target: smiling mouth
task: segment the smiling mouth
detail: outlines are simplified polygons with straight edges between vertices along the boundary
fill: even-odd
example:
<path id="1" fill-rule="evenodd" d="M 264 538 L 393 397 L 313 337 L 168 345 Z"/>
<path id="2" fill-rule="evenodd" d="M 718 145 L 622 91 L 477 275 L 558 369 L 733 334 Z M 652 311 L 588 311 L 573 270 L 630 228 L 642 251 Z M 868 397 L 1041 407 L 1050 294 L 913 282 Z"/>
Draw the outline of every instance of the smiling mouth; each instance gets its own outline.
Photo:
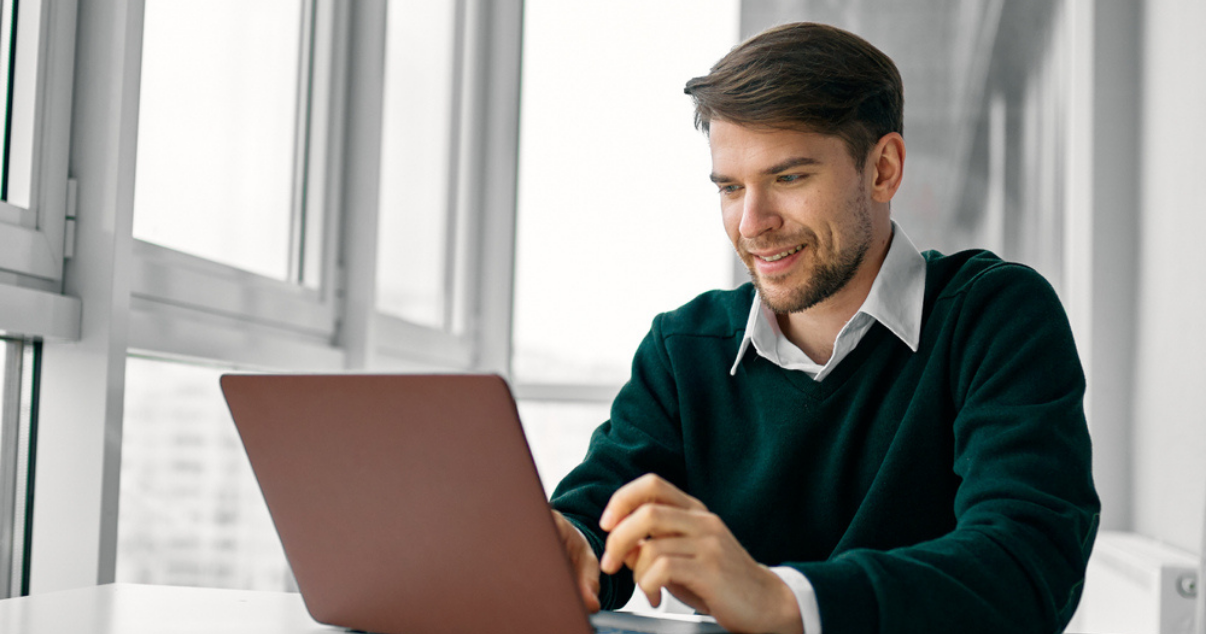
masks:
<path id="1" fill-rule="evenodd" d="M 771 256 L 755 256 L 765 262 L 774 262 L 794 254 L 798 252 L 804 248 L 804 245 L 799 245 L 795 247 Z"/>

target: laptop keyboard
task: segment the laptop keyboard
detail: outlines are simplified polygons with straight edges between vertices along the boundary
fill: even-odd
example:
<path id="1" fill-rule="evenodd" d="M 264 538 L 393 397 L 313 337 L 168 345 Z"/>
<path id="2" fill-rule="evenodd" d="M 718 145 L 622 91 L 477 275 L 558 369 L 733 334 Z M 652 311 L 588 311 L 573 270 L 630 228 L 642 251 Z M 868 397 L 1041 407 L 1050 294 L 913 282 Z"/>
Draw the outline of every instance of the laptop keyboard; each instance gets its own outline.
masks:
<path id="1" fill-rule="evenodd" d="M 647 634 L 649 633 L 635 630 L 622 629 L 608 626 L 595 626 L 594 631 L 598 634 Z"/>
<path id="2" fill-rule="evenodd" d="M 601 612 L 591 615 L 590 620 L 596 634 L 727 634 L 727 632 L 713 621 L 701 621 L 672 618 L 658 618 L 619 612 Z"/>

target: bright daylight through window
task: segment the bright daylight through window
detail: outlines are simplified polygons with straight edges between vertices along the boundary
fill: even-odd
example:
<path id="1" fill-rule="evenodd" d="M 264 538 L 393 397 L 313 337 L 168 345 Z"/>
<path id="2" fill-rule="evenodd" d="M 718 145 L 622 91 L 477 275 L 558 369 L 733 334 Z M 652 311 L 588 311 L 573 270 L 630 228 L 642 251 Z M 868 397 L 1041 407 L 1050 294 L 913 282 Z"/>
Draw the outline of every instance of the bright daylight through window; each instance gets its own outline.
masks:
<path id="1" fill-rule="evenodd" d="M 608 392 L 626 380 L 632 355 L 656 313 L 675 308 L 703 291 L 732 286 L 733 255 L 721 225 L 715 187 L 709 182 L 710 162 L 705 138 L 692 127 L 692 104 L 681 87 L 737 42 L 739 3 L 735 0 L 582 3 L 532 0 L 525 3 L 515 306 L 512 371 L 521 399 L 518 407 L 547 493 L 584 457 L 591 432 L 609 416 Z M 563 386 L 602 386 L 587 399 Z M 538 384 L 545 388 L 540 398 L 526 398 L 523 387 Z"/>
<path id="2" fill-rule="evenodd" d="M 627 379 L 631 356 L 657 313 L 675 308 L 703 291 L 732 286 L 733 253 L 722 228 L 715 187 L 709 182 L 710 160 L 705 137 L 692 127 L 692 102 L 681 90 L 687 79 L 702 74 L 737 41 L 738 4 L 735 0 L 577 3 L 537 0 L 525 3 L 523 78 L 513 371 L 517 382 L 618 384 Z"/>
<path id="3" fill-rule="evenodd" d="M 281 547 L 218 385 L 219 370 L 131 356 L 127 363 L 117 567 L 117 581 L 125 582 L 285 591 L 291 582 Z"/>
<path id="4" fill-rule="evenodd" d="M 446 329 L 454 298 L 450 285 L 458 263 L 455 245 L 455 212 L 454 127 L 458 122 L 454 106 L 457 74 L 456 33 L 457 1 L 436 2 L 397 0 L 388 3 L 384 99 L 382 118 L 377 275 L 377 307 L 381 312 L 436 329 Z"/>
<path id="5" fill-rule="evenodd" d="M 289 277 L 291 234 L 295 203 L 295 159 L 298 149 L 299 68 L 302 37 L 302 3 L 298 0 L 175 2 L 167 0 L 146 1 L 140 96 L 134 234 L 137 238 L 278 279 Z"/>

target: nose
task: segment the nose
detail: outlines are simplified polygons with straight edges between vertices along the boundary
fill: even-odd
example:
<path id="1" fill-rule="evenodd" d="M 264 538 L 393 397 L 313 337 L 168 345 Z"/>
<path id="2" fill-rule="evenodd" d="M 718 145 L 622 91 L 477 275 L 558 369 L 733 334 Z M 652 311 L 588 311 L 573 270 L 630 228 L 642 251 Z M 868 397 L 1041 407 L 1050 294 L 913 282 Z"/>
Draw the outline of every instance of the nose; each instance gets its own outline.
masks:
<path id="1" fill-rule="evenodd" d="M 781 226 L 782 220 L 774 208 L 774 202 L 768 194 L 753 187 L 746 188 L 742 201 L 742 215 L 739 228 L 742 237 L 752 239 L 766 232 L 775 230 Z"/>

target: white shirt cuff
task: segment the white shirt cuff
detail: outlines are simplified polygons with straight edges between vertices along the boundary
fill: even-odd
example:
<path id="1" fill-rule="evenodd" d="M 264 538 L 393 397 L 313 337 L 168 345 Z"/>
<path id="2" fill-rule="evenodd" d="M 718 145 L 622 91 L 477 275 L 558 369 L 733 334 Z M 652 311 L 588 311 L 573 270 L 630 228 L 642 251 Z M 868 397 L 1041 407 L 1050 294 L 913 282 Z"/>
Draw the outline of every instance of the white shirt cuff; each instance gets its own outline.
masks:
<path id="1" fill-rule="evenodd" d="M 803 623 L 804 634 L 822 634 L 819 609 L 814 588 L 806 577 L 796 569 L 786 566 L 777 566 L 769 569 L 782 579 L 795 595 Z"/>

